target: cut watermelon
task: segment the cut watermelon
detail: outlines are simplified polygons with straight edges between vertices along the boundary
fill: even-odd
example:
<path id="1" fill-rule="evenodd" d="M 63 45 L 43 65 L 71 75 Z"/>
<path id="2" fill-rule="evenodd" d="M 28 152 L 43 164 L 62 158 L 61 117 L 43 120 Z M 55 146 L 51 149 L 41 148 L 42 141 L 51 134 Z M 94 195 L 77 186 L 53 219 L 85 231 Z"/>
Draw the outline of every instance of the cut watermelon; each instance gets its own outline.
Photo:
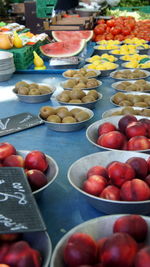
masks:
<path id="1" fill-rule="evenodd" d="M 87 43 L 90 39 L 91 39 L 93 35 L 93 31 L 88 30 L 86 31 L 52 31 L 52 35 L 55 40 L 58 41 L 67 41 L 74 40 L 85 39 Z"/>
<path id="2" fill-rule="evenodd" d="M 41 46 L 40 49 L 43 54 L 49 57 L 68 57 L 76 55 L 82 51 L 86 43 L 84 39 L 79 39 L 81 40 L 74 40 L 76 41 L 69 40 L 69 43 L 68 41 L 60 42 L 51 43 Z"/>

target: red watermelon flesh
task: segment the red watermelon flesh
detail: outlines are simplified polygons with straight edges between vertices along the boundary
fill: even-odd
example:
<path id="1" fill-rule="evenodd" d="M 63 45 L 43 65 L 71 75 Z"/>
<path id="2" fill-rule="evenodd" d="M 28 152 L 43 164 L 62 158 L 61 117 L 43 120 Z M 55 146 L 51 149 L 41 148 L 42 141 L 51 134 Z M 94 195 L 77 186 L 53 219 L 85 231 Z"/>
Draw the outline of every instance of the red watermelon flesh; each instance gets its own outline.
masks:
<path id="1" fill-rule="evenodd" d="M 73 41 L 71 39 L 68 43 L 68 41 L 60 42 L 51 43 L 41 46 L 40 49 L 43 54 L 49 57 L 68 57 L 76 55 L 81 52 L 85 45 L 85 40 L 81 39 L 83 40 L 79 39 L 81 40 L 77 40 Z"/>
<path id="2" fill-rule="evenodd" d="M 87 43 L 90 39 L 91 39 L 93 35 L 93 31 L 88 30 L 86 31 L 52 31 L 52 35 L 55 40 L 58 41 L 67 41 L 74 40 L 85 39 Z"/>

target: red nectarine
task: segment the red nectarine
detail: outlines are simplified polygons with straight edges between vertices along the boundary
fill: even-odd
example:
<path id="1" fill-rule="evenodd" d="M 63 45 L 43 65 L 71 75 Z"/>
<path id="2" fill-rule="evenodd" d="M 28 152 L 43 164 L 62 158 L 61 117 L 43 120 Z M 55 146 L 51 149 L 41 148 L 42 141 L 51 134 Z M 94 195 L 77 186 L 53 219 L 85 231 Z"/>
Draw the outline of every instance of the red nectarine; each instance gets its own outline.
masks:
<path id="1" fill-rule="evenodd" d="M 16 150 L 14 146 L 7 142 L 2 142 L 4 143 L 0 143 L 0 160 L 3 160 L 7 157 L 11 155 L 16 154 Z"/>
<path id="2" fill-rule="evenodd" d="M 90 176 L 85 182 L 84 180 L 83 186 L 83 190 L 88 193 L 94 195 L 98 196 L 103 190 L 107 184 L 107 180 L 103 176 L 97 175 L 94 175 Z"/>
<path id="3" fill-rule="evenodd" d="M 39 170 L 43 172 L 47 170 L 48 166 L 48 163 L 46 157 L 44 153 L 40 151 L 33 151 L 29 152 L 25 158 L 25 168 L 30 169 L 35 169 Z"/>
<path id="4" fill-rule="evenodd" d="M 3 166 L 6 167 L 20 167 L 24 168 L 24 158 L 20 155 L 9 155 L 11 156 L 6 157 L 3 162 Z"/>
<path id="5" fill-rule="evenodd" d="M 106 123 L 101 124 L 98 129 L 98 134 L 99 136 L 106 133 L 117 130 L 116 127 L 116 126 L 109 122 L 104 122 Z"/>
<path id="6" fill-rule="evenodd" d="M 109 148 L 114 149 L 119 149 L 123 146 L 125 139 L 126 139 L 124 135 L 118 131 L 111 131 L 111 132 L 104 134 L 98 137 L 97 142 L 98 145 Z"/>

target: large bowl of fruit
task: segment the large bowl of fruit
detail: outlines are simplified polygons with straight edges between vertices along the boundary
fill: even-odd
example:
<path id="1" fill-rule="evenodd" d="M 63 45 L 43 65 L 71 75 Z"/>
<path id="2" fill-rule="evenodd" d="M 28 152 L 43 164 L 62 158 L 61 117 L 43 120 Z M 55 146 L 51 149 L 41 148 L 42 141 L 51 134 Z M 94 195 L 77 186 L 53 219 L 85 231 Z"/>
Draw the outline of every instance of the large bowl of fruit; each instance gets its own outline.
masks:
<path id="1" fill-rule="evenodd" d="M 89 142 L 93 145 L 100 149 L 113 150 L 124 150 L 131 151 L 150 152 L 150 122 L 149 118 L 140 116 L 128 115 L 123 116 L 113 116 L 102 119 L 93 123 L 87 128 L 86 132 L 86 136 Z"/>
<path id="2" fill-rule="evenodd" d="M 150 239 L 149 235 L 150 227 L 150 219 L 148 216 L 121 214 L 119 215 L 111 215 L 99 217 L 82 223 L 77 226 L 73 228 L 67 233 L 64 236 L 59 242 L 55 248 L 53 253 L 51 262 L 50 267 L 62 267 L 69 266 L 67 267 L 77 266 L 75 267 L 84 266 L 91 267 L 93 266 L 98 267 L 102 267 L 106 266 L 110 267 L 124 267 L 128 266 L 143 267 L 149 266 L 150 262 Z"/>
<path id="3" fill-rule="evenodd" d="M 90 205 L 101 212 L 108 214 L 131 213 L 144 214 L 148 214 L 150 206 L 150 158 L 148 154 L 128 151 L 107 151 L 105 152 L 99 152 L 85 156 L 74 162 L 70 167 L 68 171 L 68 179 L 73 188 L 78 191 L 79 195 L 82 195 Z"/>
<path id="4" fill-rule="evenodd" d="M 36 194 L 42 191 L 48 187 L 56 178 L 59 170 L 56 162 L 53 158 L 38 150 L 30 151 L 21 150 L 17 151 L 15 147 L 11 144 L 7 142 L 3 142 L 5 143 L 0 143 L 0 166 L 3 167 L 19 167 L 24 168 L 25 173 L 27 177 L 27 179 L 31 187 L 33 194 Z"/>

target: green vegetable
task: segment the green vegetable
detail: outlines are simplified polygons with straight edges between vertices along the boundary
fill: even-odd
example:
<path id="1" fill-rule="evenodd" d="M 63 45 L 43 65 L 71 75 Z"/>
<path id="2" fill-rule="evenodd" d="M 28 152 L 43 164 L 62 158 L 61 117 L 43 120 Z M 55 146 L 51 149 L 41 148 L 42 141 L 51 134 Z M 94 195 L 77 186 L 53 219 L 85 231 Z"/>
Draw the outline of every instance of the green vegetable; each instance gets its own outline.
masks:
<path id="1" fill-rule="evenodd" d="M 120 7 L 131 7 L 142 6 L 149 5 L 149 1 L 147 0 L 121 0 L 119 4 Z"/>
<path id="2" fill-rule="evenodd" d="M 134 11 L 132 12 L 125 10 L 122 11 L 118 9 L 112 10 L 107 9 L 106 14 L 107 15 L 118 17 L 123 16 L 132 16 L 137 20 L 141 20 L 150 19 L 150 15 L 149 13 L 145 13 L 140 11 Z"/>

